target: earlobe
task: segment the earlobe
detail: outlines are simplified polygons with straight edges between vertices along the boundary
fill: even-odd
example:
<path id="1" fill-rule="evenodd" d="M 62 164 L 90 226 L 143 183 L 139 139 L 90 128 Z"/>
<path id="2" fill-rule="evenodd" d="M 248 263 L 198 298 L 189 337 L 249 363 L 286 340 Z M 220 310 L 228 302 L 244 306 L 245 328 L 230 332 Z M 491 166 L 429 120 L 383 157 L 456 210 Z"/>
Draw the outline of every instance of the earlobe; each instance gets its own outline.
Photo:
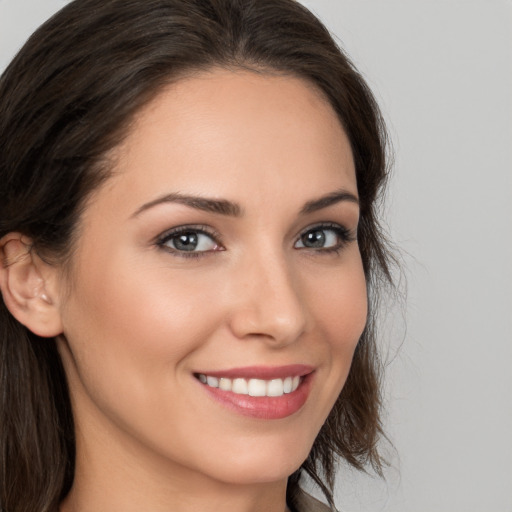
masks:
<path id="1" fill-rule="evenodd" d="M 56 297 L 52 296 L 51 290 L 55 288 L 51 282 L 55 277 L 56 272 L 54 268 L 41 260 L 32 249 L 31 240 L 19 233 L 9 233 L 0 240 L 0 287 L 5 305 L 16 319 L 35 334 L 44 337 L 54 337 L 62 332 L 62 326 L 59 311 L 56 304 Z"/>

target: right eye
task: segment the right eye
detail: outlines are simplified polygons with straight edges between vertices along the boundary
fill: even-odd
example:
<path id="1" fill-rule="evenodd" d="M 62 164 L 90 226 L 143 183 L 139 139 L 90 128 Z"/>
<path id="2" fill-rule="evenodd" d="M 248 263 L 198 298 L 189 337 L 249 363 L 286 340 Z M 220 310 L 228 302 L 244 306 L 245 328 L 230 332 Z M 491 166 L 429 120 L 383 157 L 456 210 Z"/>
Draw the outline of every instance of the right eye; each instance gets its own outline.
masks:
<path id="1" fill-rule="evenodd" d="M 182 256 L 198 256 L 203 253 L 214 251 L 222 250 L 222 246 L 219 245 L 212 235 L 201 229 L 197 229 L 189 227 L 180 227 L 166 233 L 158 242 L 158 246 Z"/>

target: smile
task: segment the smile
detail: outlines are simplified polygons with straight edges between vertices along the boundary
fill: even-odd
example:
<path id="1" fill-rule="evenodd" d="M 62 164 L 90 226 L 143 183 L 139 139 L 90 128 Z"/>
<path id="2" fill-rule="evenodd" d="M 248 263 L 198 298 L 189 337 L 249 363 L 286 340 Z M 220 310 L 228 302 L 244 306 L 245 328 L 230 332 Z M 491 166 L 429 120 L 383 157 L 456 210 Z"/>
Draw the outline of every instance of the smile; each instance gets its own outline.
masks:
<path id="1" fill-rule="evenodd" d="M 301 377 L 297 376 L 290 376 L 283 378 L 279 378 L 268 380 L 258 379 L 254 378 L 250 379 L 240 378 L 216 377 L 203 374 L 198 374 L 197 378 L 204 384 L 212 388 L 218 388 L 224 391 L 229 391 L 235 394 L 242 395 L 248 395 L 252 397 L 278 397 L 296 391 L 301 381 Z"/>
<path id="2" fill-rule="evenodd" d="M 316 371 L 313 366 L 301 364 L 276 367 L 260 366 L 236 368 L 214 371 L 194 372 L 195 379 L 210 398 L 224 407 L 238 414 L 255 418 L 269 420 L 286 418 L 300 411 L 308 399 Z"/>

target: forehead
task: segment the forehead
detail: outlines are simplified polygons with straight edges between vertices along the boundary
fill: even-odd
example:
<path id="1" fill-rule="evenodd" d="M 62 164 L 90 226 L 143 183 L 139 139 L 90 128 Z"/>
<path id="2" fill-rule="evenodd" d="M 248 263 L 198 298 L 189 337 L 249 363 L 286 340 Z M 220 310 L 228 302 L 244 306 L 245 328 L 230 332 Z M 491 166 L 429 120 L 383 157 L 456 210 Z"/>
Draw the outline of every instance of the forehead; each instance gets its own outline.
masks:
<path id="1" fill-rule="evenodd" d="M 337 115 L 321 93 L 305 80 L 290 76 L 265 74 L 247 71 L 214 70 L 183 79 L 167 87 L 137 115 L 125 140 L 116 151 L 115 178 L 111 181 L 123 202 L 135 196 L 142 202 L 151 200 L 156 193 L 177 192 L 209 195 L 250 201 L 256 197 L 274 199 L 293 184 L 296 196 L 320 195 L 326 191 L 344 188 L 357 195 L 353 158 L 349 143 Z"/>

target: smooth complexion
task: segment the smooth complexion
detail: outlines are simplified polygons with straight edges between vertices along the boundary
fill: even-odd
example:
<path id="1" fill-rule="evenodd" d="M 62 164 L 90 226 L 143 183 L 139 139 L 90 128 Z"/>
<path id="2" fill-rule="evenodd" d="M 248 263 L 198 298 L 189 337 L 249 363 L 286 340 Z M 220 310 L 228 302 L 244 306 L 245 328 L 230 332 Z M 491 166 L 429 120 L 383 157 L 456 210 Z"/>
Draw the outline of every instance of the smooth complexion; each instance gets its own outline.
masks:
<path id="1" fill-rule="evenodd" d="M 297 78 L 239 71 L 213 70 L 182 80 L 163 91 L 138 115 L 125 142 L 115 152 L 114 175 L 93 195 L 83 214 L 70 274 L 61 273 L 60 295 L 55 302 L 63 328 L 58 344 L 70 385 L 77 432 L 76 481 L 61 511 L 193 511 L 284 512 L 287 477 L 301 465 L 345 382 L 355 347 L 366 322 L 366 286 L 356 236 L 359 212 L 354 166 L 349 142 L 332 108 L 312 86 Z M 279 396 L 233 398 L 233 392 L 203 383 L 207 376 L 271 381 L 303 372 L 298 389 Z M 300 392 L 305 396 L 295 404 L 289 398 Z M 278 382 L 269 393 L 281 393 Z"/>

